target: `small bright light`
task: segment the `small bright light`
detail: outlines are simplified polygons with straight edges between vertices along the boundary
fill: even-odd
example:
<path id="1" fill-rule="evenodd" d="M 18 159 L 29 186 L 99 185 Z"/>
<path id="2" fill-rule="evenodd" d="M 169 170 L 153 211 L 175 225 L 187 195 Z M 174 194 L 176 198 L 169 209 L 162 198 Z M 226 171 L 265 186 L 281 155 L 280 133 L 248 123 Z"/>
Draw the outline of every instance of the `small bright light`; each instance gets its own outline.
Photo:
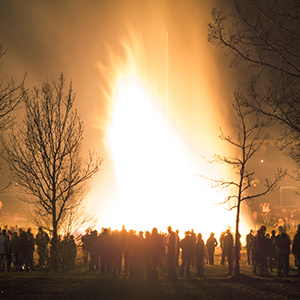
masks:
<path id="1" fill-rule="evenodd" d="M 263 163 L 264 161 L 262 158 L 260 162 Z"/>

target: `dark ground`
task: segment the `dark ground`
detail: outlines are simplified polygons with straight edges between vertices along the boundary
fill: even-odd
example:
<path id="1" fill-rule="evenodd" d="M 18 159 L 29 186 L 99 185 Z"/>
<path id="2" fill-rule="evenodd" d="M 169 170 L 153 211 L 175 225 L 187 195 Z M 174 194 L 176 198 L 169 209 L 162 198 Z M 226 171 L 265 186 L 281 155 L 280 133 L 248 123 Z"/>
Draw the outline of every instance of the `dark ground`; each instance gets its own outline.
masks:
<path id="1" fill-rule="evenodd" d="M 291 267 L 290 276 L 286 278 L 276 278 L 276 272 L 271 273 L 267 276 L 263 277 L 256 276 L 252 273 L 251 268 L 245 264 L 245 257 L 242 257 L 241 264 L 241 271 L 242 275 L 238 278 L 234 276 L 228 276 L 228 267 L 219 265 L 219 258 L 217 257 L 215 266 L 205 265 L 205 278 L 198 278 L 194 276 L 196 270 L 192 267 L 191 278 L 179 277 L 175 280 L 171 280 L 166 277 L 166 272 L 160 270 L 158 281 L 151 281 L 144 277 L 138 279 L 126 278 L 121 274 L 121 276 L 114 278 L 109 274 L 102 274 L 99 272 L 91 272 L 87 271 L 81 266 L 77 266 L 76 270 L 68 273 L 53 273 L 46 271 L 41 271 L 14 273 L 0 273 L 0 299 L 52 299 L 56 300 L 65 299 L 120 299 L 124 300 L 129 299 L 148 299 L 163 300 L 170 299 L 174 300 L 195 299 L 220 299 L 224 300 L 245 299 L 300 299 L 300 277 L 295 277 L 297 272 L 291 260 Z"/>

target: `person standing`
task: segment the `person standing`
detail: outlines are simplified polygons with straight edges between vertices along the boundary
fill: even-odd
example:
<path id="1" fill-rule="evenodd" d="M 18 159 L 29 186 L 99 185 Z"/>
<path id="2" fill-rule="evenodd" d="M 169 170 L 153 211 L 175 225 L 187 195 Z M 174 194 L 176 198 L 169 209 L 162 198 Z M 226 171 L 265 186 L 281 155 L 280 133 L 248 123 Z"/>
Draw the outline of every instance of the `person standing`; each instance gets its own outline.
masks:
<path id="1" fill-rule="evenodd" d="M 196 276 L 199 277 L 203 277 L 204 275 L 204 267 L 203 269 L 204 261 L 205 247 L 204 242 L 202 238 L 202 234 L 200 233 L 198 233 L 197 241 L 195 249 L 196 265 L 197 272 Z"/>
<path id="2" fill-rule="evenodd" d="M 9 238 L 6 233 L 6 229 L 3 229 L 1 234 L 0 237 L 0 271 L 4 270 L 5 272 L 8 271 L 7 258 L 8 252 L 8 248 Z"/>
<path id="3" fill-rule="evenodd" d="M 219 244 L 214 236 L 215 235 L 212 231 L 210 235 L 206 243 L 207 250 L 208 249 L 209 260 L 209 264 L 212 265 L 214 264 L 214 257 L 215 247 Z"/>
<path id="4" fill-rule="evenodd" d="M 185 237 L 181 240 L 180 245 L 180 246 L 182 250 L 182 263 L 180 269 L 180 276 L 182 276 L 184 275 L 184 271 L 186 268 L 186 276 L 189 277 L 190 275 L 190 267 L 192 258 L 194 254 L 195 249 L 194 251 L 195 244 L 191 236 L 189 231 L 185 232 Z"/>
<path id="5" fill-rule="evenodd" d="M 252 228 L 249 233 L 249 234 L 246 235 L 246 242 L 247 258 L 247 263 L 249 266 L 251 262 L 252 266 L 254 263 L 253 250 L 254 232 Z"/>
<path id="6" fill-rule="evenodd" d="M 191 230 L 190 234 L 192 239 L 193 239 L 194 244 L 196 244 L 197 239 L 196 232 L 195 234 L 194 229 L 191 229 Z M 194 268 L 195 265 L 195 253 L 193 253 L 191 264 Z"/>
<path id="7" fill-rule="evenodd" d="M 104 228 L 101 234 L 97 237 L 99 249 L 96 249 L 97 253 L 99 253 L 100 259 L 100 267 L 101 273 L 110 273 L 111 271 L 111 236 L 110 232 L 108 228 Z M 137 257 L 134 258 L 137 259 Z M 97 270 L 97 265 L 96 268 Z"/>
<path id="8" fill-rule="evenodd" d="M 152 266 L 153 277 L 156 281 L 158 278 L 158 274 L 157 269 L 159 261 L 164 250 L 163 240 L 161 235 L 157 233 L 159 232 L 155 226 L 152 230 L 152 233 L 150 237 L 150 249 L 151 247 L 150 253 L 152 254 L 150 254 Z"/>
<path id="9" fill-rule="evenodd" d="M 266 270 L 267 266 L 267 257 L 268 249 L 266 237 L 265 232 L 266 234 L 266 228 L 264 225 L 257 231 L 257 235 L 255 241 L 256 245 L 255 246 L 256 248 L 257 258 L 259 265 L 259 272 L 261 276 L 265 275 Z M 256 270 L 256 265 L 255 267 L 255 272 Z"/>
<path id="10" fill-rule="evenodd" d="M 271 238 L 270 236 L 271 242 L 271 259 L 270 263 L 272 264 L 272 271 L 273 269 L 273 268 L 277 267 L 277 257 L 275 251 L 275 246 L 276 232 L 277 231 L 273 230 L 271 232 Z"/>
<path id="11" fill-rule="evenodd" d="M 279 226 L 278 231 L 279 229 L 279 233 L 276 237 L 275 242 L 275 251 L 277 255 L 278 269 L 278 277 L 282 277 L 283 276 L 287 277 L 289 273 L 289 264 L 290 246 L 291 242 L 290 238 L 285 232 L 284 228 L 281 226 Z"/>
<path id="12" fill-rule="evenodd" d="M 232 256 L 233 252 L 233 244 L 234 246 L 233 240 L 233 236 L 230 231 L 231 230 L 227 229 L 224 236 L 224 249 L 225 255 L 227 258 L 229 271 L 229 275 L 232 275 L 233 265 L 233 260 Z"/>
<path id="13" fill-rule="evenodd" d="M 85 234 L 81 236 L 81 244 L 83 255 L 83 264 L 86 265 L 88 264 L 88 251 L 87 247 L 88 241 L 90 237 L 90 229 L 87 229 L 85 232 Z"/>
<path id="14" fill-rule="evenodd" d="M 294 237 L 292 247 L 292 253 L 294 254 L 296 262 L 297 262 L 298 274 L 296 276 L 300 277 L 300 224 L 298 224 L 298 228 L 297 232 Z"/>
<path id="15" fill-rule="evenodd" d="M 34 266 L 33 262 L 35 245 L 35 241 L 34 236 L 31 232 L 31 228 L 28 228 L 27 233 L 26 231 L 27 239 L 26 253 L 27 251 L 25 265 L 26 270 L 30 270 L 32 271 L 34 270 Z"/>
<path id="16" fill-rule="evenodd" d="M 176 243 L 176 236 L 174 231 L 172 231 L 172 227 L 170 225 L 168 228 L 168 233 L 167 252 L 167 259 L 168 273 L 168 277 L 172 278 L 176 278 L 176 268 L 175 263 L 177 246 Z"/>
<path id="17" fill-rule="evenodd" d="M 12 237 L 8 244 L 8 252 L 10 253 L 12 260 L 13 266 L 14 264 L 15 270 L 16 272 L 20 271 L 19 259 L 20 253 L 21 242 L 17 232 L 14 232 Z"/>
<path id="18" fill-rule="evenodd" d="M 48 235 L 42 228 L 43 227 L 39 227 L 39 231 L 36 236 L 36 242 L 38 253 L 39 259 L 38 263 L 39 267 L 45 267 L 45 261 L 47 257 L 48 243 L 49 245 L 50 239 Z"/>
<path id="19" fill-rule="evenodd" d="M 99 269 L 99 240 L 98 231 L 96 230 L 92 230 L 87 241 L 87 250 L 89 254 L 90 259 L 89 264 L 89 271 L 98 271 Z"/>
<path id="20" fill-rule="evenodd" d="M 177 268 L 179 265 L 180 248 L 180 240 L 181 242 L 179 235 L 179 231 L 178 228 L 175 232 L 176 238 L 176 251 L 175 264 Z"/>
<path id="21" fill-rule="evenodd" d="M 219 240 L 221 249 L 221 260 L 220 264 L 223 265 L 224 265 L 225 261 L 225 255 L 224 242 L 225 232 L 223 231 L 220 236 Z"/>

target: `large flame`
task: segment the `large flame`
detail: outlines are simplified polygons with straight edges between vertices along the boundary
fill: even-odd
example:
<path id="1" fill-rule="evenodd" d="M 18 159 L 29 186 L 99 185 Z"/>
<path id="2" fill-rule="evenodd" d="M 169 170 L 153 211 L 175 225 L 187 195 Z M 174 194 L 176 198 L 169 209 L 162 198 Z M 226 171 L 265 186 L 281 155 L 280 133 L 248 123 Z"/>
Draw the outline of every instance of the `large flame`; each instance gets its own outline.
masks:
<path id="1" fill-rule="evenodd" d="M 225 198 L 225 193 L 221 194 L 210 188 L 208 184 L 194 174 L 195 159 L 189 150 L 186 138 L 181 135 L 172 122 L 166 115 L 166 107 L 160 96 L 156 96 L 146 73 L 140 53 L 142 48 L 135 38 L 134 43 L 129 43 L 124 45 L 126 56 L 121 60 L 115 59 L 111 66 L 111 76 L 109 84 L 111 103 L 110 119 L 106 133 L 106 142 L 113 164 L 117 187 L 117 199 L 114 203 L 109 226 L 113 229 L 120 229 L 124 224 L 127 229 L 132 229 L 145 231 L 156 227 L 160 230 L 166 231 L 169 225 L 178 230 L 182 236 L 184 231 L 194 229 L 195 232 L 201 232 L 206 239 L 212 231 L 217 235 L 229 227 L 234 227 L 235 221 L 235 211 L 229 212 L 218 204 Z M 210 172 L 207 165 L 203 162 L 200 173 Z M 218 176 L 222 174 L 213 174 Z"/>

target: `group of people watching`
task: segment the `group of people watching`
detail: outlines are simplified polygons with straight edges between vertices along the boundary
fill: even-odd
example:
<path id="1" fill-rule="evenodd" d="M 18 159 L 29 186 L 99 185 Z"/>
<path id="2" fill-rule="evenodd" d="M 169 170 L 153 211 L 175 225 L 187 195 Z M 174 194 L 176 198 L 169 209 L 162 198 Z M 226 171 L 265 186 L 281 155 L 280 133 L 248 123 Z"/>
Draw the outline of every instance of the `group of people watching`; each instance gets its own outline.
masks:
<path id="1" fill-rule="evenodd" d="M 136 233 L 131 229 L 128 233 L 124 226 L 121 231 L 111 231 L 104 228 L 100 234 L 95 230 L 86 232 L 82 237 L 82 246 L 84 258 L 84 263 L 88 265 L 89 270 L 99 270 L 104 273 L 111 273 L 118 276 L 121 272 L 122 262 L 124 259 L 124 272 L 125 276 L 139 277 L 145 274 L 149 278 L 157 279 L 158 275 L 157 271 L 158 267 L 168 272 L 168 277 L 173 278 L 177 276 L 177 267 L 179 267 L 179 276 L 190 276 L 190 270 L 191 266 L 195 266 L 197 271 L 196 276 L 200 277 L 204 276 L 204 263 L 214 264 L 215 249 L 218 244 L 213 232 L 205 243 L 201 233 L 196 234 L 193 230 L 185 232 L 185 237 L 180 239 L 178 230 L 173 231 L 170 225 L 167 233 L 158 233 L 157 228 L 153 228 L 151 234 L 149 231 Z M 229 272 L 232 273 L 233 236 L 229 229 L 225 233 L 222 243 L 225 255 L 228 259 L 229 263 Z M 181 266 L 179 263 L 180 252 L 181 254 Z"/>
<path id="2" fill-rule="evenodd" d="M 240 236 L 235 240 L 229 228 L 220 235 L 219 243 L 212 232 L 205 243 L 201 233 L 196 234 L 193 230 L 185 232 L 184 238 L 180 239 L 178 230 L 173 231 L 170 225 L 167 233 L 159 233 L 156 227 L 150 231 L 136 233 L 134 230 L 127 231 L 124 226 L 121 231 L 104 228 L 100 234 L 95 230 L 87 230 L 85 234 L 81 236 L 80 245 L 75 243 L 73 236 L 68 235 L 59 239 L 58 248 L 59 260 L 61 264 L 61 270 L 68 270 L 74 267 L 77 253 L 77 247 L 82 246 L 83 264 L 91 271 L 98 271 L 115 275 L 120 275 L 123 269 L 125 276 L 138 277 L 145 275 L 149 278 L 158 279 L 158 268 L 165 270 L 170 278 L 174 278 L 178 275 L 183 276 L 190 276 L 190 266 L 196 266 L 196 276 L 200 277 L 204 276 L 204 263 L 214 265 L 215 249 L 219 245 L 221 250 L 221 265 L 228 264 L 229 276 L 233 270 L 233 260 L 235 253 L 240 253 L 241 247 Z M 289 258 L 291 251 L 295 257 L 295 263 L 298 268 L 298 276 L 300 276 L 300 224 L 298 230 L 292 241 L 282 226 L 278 226 L 278 234 L 274 229 L 270 236 L 266 231 L 266 227 L 262 226 L 255 234 L 252 229 L 246 237 L 247 263 L 252 266 L 254 274 L 264 275 L 277 268 L 279 276 L 289 276 Z M 51 241 L 47 233 L 41 227 L 34 238 L 30 228 L 25 232 L 21 229 L 12 233 L 5 228 L 0 231 L 0 271 L 10 271 L 12 265 L 15 271 L 34 270 L 34 251 L 36 251 L 38 261 L 37 266 L 44 269 L 50 256 Z"/>
<path id="3" fill-rule="evenodd" d="M 0 271 L 4 271 L 8 272 L 11 271 L 11 267 L 13 267 L 14 271 L 31 271 L 35 270 L 34 261 L 34 253 L 36 253 L 38 262 L 37 266 L 39 270 L 45 268 L 49 261 L 49 252 L 51 241 L 48 234 L 40 227 L 35 237 L 30 228 L 26 231 L 22 230 L 21 228 L 12 232 L 6 228 L 2 229 L 0 227 Z M 73 236 L 67 235 L 59 241 L 58 247 L 59 261 L 60 261 L 62 270 L 67 270 L 75 266 L 75 260 L 77 252 L 77 248 Z"/>
<path id="4" fill-rule="evenodd" d="M 219 245 L 221 249 L 221 265 L 228 264 L 228 273 L 232 276 L 235 253 L 240 260 L 242 247 L 240 233 L 236 239 L 228 228 L 220 235 L 219 244 L 212 231 L 205 243 L 201 233 L 195 234 L 193 230 L 185 232 L 185 238 L 179 239 L 178 230 L 174 232 L 169 225 L 167 234 L 159 234 L 155 227 L 151 233 L 147 231 L 136 234 L 132 229 L 128 233 L 125 228 L 120 231 L 111 231 L 104 229 L 99 235 L 96 230 L 86 233 L 82 238 L 82 245 L 85 263 L 89 265 L 89 270 L 99 270 L 117 275 L 121 273 L 122 259 L 124 259 L 124 269 L 125 275 L 137 277 L 145 274 L 150 278 L 157 278 L 157 268 L 160 267 L 168 272 L 168 276 L 172 278 L 185 275 L 190 277 L 190 266 L 196 266 L 196 276 L 204 277 L 204 263 L 214 265 L 215 249 Z M 300 224 L 298 230 L 292 241 L 282 226 L 278 226 L 278 233 L 273 229 L 271 237 L 266 231 L 266 226 L 262 226 L 255 234 L 252 229 L 246 237 L 247 261 L 248 265 L 252 265 L 254 274 L 259 271 L 259 275 L 266 275 L 269 268 L 272 273 L 276 268 L 279 276 L 289 276 L 289 259 L 291 251 L 295 258 L 295 264 L 298 268 L 298 276 L 300 276 Z M 181 266 L 178 265 L 181 252 Z M 179 272 L 176 271 L 179 266 Z"/>
<path id="5" fill-rule="evenodd" d="M 295 260 L 295 264 L 298 268 L 298 272 L 297 276 L 300 276 L 300 225 L 299 223 L 297 232 L 292 240 L 283 226 L 278 226 L 278 233 L 274 230 L 271 231 L 271 235 L 266 232 L 266 226 L 261 226 L 255 235 L 253 230 L 250 230 L 250 232 L 246 237 L 247 261 L 248 265 L 253 265 L 253 273 L 259 272 L 259 275 L 263 276 L 277 268 L 277 277 L 289 276 L 290 266 L 290 254 L 293 253 Z"/>

